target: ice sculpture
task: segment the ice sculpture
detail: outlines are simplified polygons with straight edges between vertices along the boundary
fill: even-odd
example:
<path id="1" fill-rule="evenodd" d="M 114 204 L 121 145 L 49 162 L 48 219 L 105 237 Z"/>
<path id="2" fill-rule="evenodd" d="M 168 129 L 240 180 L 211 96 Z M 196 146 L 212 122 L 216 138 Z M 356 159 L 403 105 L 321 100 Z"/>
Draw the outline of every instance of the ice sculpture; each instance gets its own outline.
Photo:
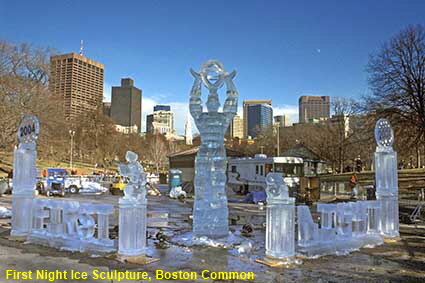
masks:
<path id="1" fill-rule="evenodd" d="M 136 256 L 143 255 L 146 247 L 147 206 L 146 191 L 146 177 L 142 166 L 138 161 L 138 154 L 127 150 L 126 157 L 128 164 L 119 164 L 119 171 L 121 175 L 129 177 L 129 182 L 124 190 L 124 197 L 119 200 L 119 246 L 118 254 L 126 256 Z"/>
<path id="2" fill-rule="evenodd" d="M 114 244 L 113 240 L 109 239 L 109 216 L 113 213 L 114 209 L 112 205 L 88 203 L 81 203 L 74 201 L 70 201 L 47 199 L 33 199 L 33 214 L 32 229 L 28 239 L 29 242 L 65 250 L 75 251 L 102 252 L 111 252 L 115 250 Z M 95 227 L 97 227 L 97 233 L 95 233 Z"/>
<path id="3" fill-rule="evenodd" d="M 397 155 L 392 147 L 394 140 L 394 134 L 389 122 L 385 119 L 379 119 L 376 124 L 375 129 L 375 137 L 377 145 L 374 158 L 375 168 L 376 196 L 381 205 L 380 224 L 380 229 L 382 234 L 387 237 L 399 237 L 399 222 L 398 199 L 398 187 L 397 164 Z"/>
<path id="4" fill-rule="evenodd" d="M 11 236 L 24 237 L 30 233 L 32 216 L 32 202 L 34 198 L 34 194 L 36 183 L 37 172 L 36 169 L 36 144 L 39 134 L 39 122 L 36 116 L 25 115 L 20 124 L 18 130 L 18 147 L 14 153 L 13 178 L 12 218 L 12 225 Z"/>
<path id="5" fill-rule="evenodd" d="M 232 80 L 236 74 L 236 70 L 229 74 L 225 72 L 223 65 L 219 61 L 211 60 L 205 63 L 201 68 L 200 73 L 190 70 L 195 79 L 190 95 L 190 112 L 200 133 L 201 143 L 195 162 L 195 199 L 193 213 L 193 233 L 195 237 L 205 236 L 211 238 L 220 238 L 228 235 L 228 215 L 227 198 L 225 190 L 226 176 L 226 151 L 224 145 L 224 134 L 234 116 L 237 114 L 237 105 L 238 93 Z M 223 112 L 218 112 L 220 104 L 217 90 L 222 87 L 224 82 L 227 86 L 226 99 L 223 108 Z M 203 112 L 201 93 L 202 83 L 209 90 L 209 94 L 206 104 L 207 112 Z"/>
<path id="6" fill-rule="evenodd" d="M 366 247 L 378 245 L 383 243 L 382 237 L 379 233 L 378 223 L 380 206 L 377 201 L 359 201 L 357 202 L 330 204 L 317 204 L 317 211 L 321 213 L 320 219 L 321 219 L 320 228 L 313 220 L 308 207 L 301 205 L 297 207 L 298 217 L 298 252 L 310 257 L 314 257 L 332 254 L 345 254 L 351 251 Z"/>
<path id="7" fill-rule="evenodd" d="M 295 199 L 288 196 L 288 188 L 283 179 L 282 173 L 269 173 L 266 178 L 267 188 L 266 187 L 267 199 L 267 210 L 266 243 L 266 256 L 279 259 L 295 256 Z"/>

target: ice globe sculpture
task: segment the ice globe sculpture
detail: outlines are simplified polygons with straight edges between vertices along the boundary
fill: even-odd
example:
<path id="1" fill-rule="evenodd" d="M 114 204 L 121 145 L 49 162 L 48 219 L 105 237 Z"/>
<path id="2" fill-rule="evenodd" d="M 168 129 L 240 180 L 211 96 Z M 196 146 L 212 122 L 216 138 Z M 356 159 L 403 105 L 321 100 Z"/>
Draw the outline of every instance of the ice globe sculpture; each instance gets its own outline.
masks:
<path id="1" fill-rule="evenodd" d="M 193 233 L 195 237 L 199 237 L 220 238 L 228 235 L 228 213 L 227 198 L 225 189 L 226 177 L 226 151 L 224 145 L 224 134 L 234 116 L 237 114 L 237 106 L 238 94 L 233 81 L 236 71 L 227 74 L 221 62 L 214 60 L 208 60 L 201 68 L 200 72 L 198 73 L 191 69 L 191 72 L 195 79 L 190 95 L 190 112 L 200 133 L 201 143 L 195 162 L 195 199 L 193 211 Z M 219 113 L 220 103 L 217 90 L 225 84 L 227 89 L 226 94 L 226 99 L 223 106 L 223 111 Z M 203 111 L 201 95 L 202 84 L 207 88 L 209 92 L 206 104 L 207 112 Z"/>
<path id="2" fill-rule="evenodd" d="M 36 144 L 39 134 L 39 122 L 37 116 L 25 115 L 18 128 L 18 140 L 19 144 L 14 153 L 13 176 L 13 187 L 12 210 L 12 227 L 11 236 L 21 237 L 25 237 L 29 235 L 31 229 L 32 215 L 32 203 L 34 196 L 37 175 L 36 164 L 37 155 L 36 148 Z"/>
<path id="3" fill-rule="evenodd" d="M 376 196 L 381 205 L 380 212 L 380 226 L 381 234 L 387 237 L 399 237 L 399 222 L 398 199 L 398 186 L 397 163 L 397 154 L 392 147 L 394 140 L 394 133 L 388 120 L 384 119 L 379 119 L 376 124 L 375 129 L 375 137 L 377 145 L 374 158 L 375 168 Z"/>

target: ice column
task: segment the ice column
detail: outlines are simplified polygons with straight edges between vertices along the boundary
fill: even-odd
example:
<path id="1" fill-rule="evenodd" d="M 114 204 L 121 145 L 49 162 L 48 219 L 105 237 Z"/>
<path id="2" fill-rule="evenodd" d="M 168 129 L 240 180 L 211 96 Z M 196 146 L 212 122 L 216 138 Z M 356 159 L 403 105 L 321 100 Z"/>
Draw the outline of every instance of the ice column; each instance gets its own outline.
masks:
<path id="1" fill-rule="evenodd" d="M 280 259 L 295 256 L 295 199 L 288 196 L 288 188 L 283 179 L 282 174 L 278 173 L 269 173 L 266 178 L 267 188 L 267 210 L 266 243 L 266 256 Z"/>
<path id="2" fill-rule="evenodd" d="M 238 94 L 233 82 L 236 72 L 226 73 L 222 64 L 218 61 L 210 60 L 205 63 L 201 68 L 200 74 L 191 69 L 191 73 L 196 78 L 190 94 L 190 112 L 200 133 L 201 143 L 195 162 L 195 198 L 193 212 L 193 236 L 198 237 L 205 236 L 211 238 L 220 238 L 228 235 L 228 214 L 227 197 L 225 189 L 226 177 L 226 151 L 224 145 L 224 134 L 234 116 L 237 112 L 237 102 Z M 220 103 L 217 90 L 222 87 L 225 82 L 227 88 L 226 99 L 223 108 L 223 112 L 218 112 Z M 209 91 L 208 99 L 206 103 L 207 112 L 203 112 L 201 93 L 202 83 Z"/>
<path id="3" fill-rule="evenodd" d="M 36 143 L 39 133 L 39 123 L 37 117 L 33 116 L 25 116 L 18 127 L 18 140 L 19 144 L 14 153 L 13 178 L 12 214 L 12 227 L 11 236 L 28 236 L 31 230 L 32 224 L 32 202 L 34 198 L 34 192 L 36 184 L 36 178 L 37 174 L 36 167 Z"/>
<path id="4" fill-rule="evenodd" d="M 129 177 L 129 182 L 124 191 L 124 197 L 119 200 L 119 248 L 118 253 L 125 256 L 134 256 L 143 255 L 145 251 L 146 245 L 147 208 L 146 189 L 146 177 L 143 168 L 137 160 L 139 156 L 129 150 L 126 155 L 127 164 L 119 164 L 119 170 L 121 175 Z"/>
<path id="5" fill-rule="evenodd" d="M 397 155 L 392 146 L 394 139 L 393 131 L 387 119 L 381 119 L 377 121 L 375 128 L 375 137 L 377 144 L 374 158 L 375 164 L 375 172 L 376 192 L 377 200 L 381 203 L 380 218 L 380 226 L 381 234 L 387 237 L 399 237 L 399 221 L 398 198 L 398 187 L 397 164 Z"/>

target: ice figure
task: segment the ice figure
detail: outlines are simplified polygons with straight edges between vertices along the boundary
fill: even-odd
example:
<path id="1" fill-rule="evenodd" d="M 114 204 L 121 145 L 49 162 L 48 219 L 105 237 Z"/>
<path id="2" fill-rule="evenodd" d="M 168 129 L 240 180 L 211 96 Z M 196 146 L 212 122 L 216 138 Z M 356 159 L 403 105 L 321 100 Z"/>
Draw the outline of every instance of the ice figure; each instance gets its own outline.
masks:
<path id="1" fill-rule="evenodd" d="M 115 250 L 113 240 L 109 239 L 109 217 L 114 211 L 114 206 L 105 204 L 81 203 L 74 201 L 69 201 L 49 199 L 34 199 L 33 204 L 33 214 L 32 229 L 28 239 L 29 242 L 65 250 L 75 251 L 104 252 L 111 252 Z M 95 231 L 97 226 L 97 234 Z"/>
<path id="2" fill-rule="evenodd" d="M 119 248 L 118 253 L 125 256 L 134 256 L 143 255 L 146 245 L 147 204 L 146 193 L 146 176 L 142 167 L 138 161 L 138 154 L 127 150 L 126 157 L 128 164 L 119 164 L 119 171 L 121 175 L 129 177 L 129 182 L 124 190 L 124 197 L 119 200 Z"/>
<path id="3" fill-rule="evenodd" d="M 387 237 L 399 237 L 399 222 L 398 199 L 398 187 L 397 164 L 397 155 L 392 146 L 394 139 L 393 131 L 387 119 L 379 119 L 376 124 L 375 129 L 375 137 L 377 145 L 374 158 L 375 168 L 376 196 L 381 205 L 380 224 L 380 229 L 382 234 Z"/>
<path id="4" fill-rule="evenodd" d="M 267 188 L 266 187 L 267 199 L 267 210 L 266 243 L 266 256 L 279 259 L 295 256 L 295 199 L 288 196 L 288 188 L 283 179 L 282 173 L 269 173 L 266 178 Z"/>
<path id="5" fill-rule="evenodd" d="M 25 115 L 18 128 L 18 140 L 19 144 L 14 153 L 13 178 L 12 218 L 12 227 L 11 236 L 26 236 L 30 233 L 32 217 L 32 202 L 34 198 L 34 194 L 36 183 L 37 172 L 36 169 L 36 144 L 39 134 L 39 122 L 36 116 Z"/>
<path id="6" fill-rule="evenodd" d="M 236 89 L 232 80 L 236 74 L 236 70 L 229 74 L 225 72 L 223 65 L 219 61 L 211 60 L 205 63 L 201 68 L 200 74 L 191 69 L 191 72 L 195 79 L 190 95 L 190 112 L 200 133 L 201 143 L 195 162 L 195 199 L 193 213 L 193 233 L 195 237 L 205 236 L 211 238 L 220 238 L 228 235 L 228 215 L 227 198 L 225 190 L 226 176 L 226 153 L 224 145 L 224 134 L 234 116 L 237 114 L 237 104 L 238 94 Z M 217 90 L 223 86 L 223 82 L 227 85 L 226 99 L 223 108 L 223 112 L 218 112 L 220 105 Z M 207 112 L 203 112 L 201 94 L 202 82 L 209 91 L 208 99 L 206 103 Z"/>

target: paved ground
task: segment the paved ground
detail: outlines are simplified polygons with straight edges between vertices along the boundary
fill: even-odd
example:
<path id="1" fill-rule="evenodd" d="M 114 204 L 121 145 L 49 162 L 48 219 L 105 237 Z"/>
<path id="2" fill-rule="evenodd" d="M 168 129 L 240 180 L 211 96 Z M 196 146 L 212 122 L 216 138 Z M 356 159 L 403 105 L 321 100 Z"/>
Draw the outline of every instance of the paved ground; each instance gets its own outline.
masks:
<path id="1" fill-rule="evenodd" d="M 121 271 L 147 271 L 153 282 L 170 282 L 166 280 L 154 279 L 158 270 L 172 272 L 181 271 L 198 273 L 198 279 L 178 279 L 171 282 L 336 282 L 425 282 L 425 226 L 401 225 L 401 241 L 370 249 L 363 249 L 345 256 L 329 256 L 318 259 L 304 259 L 302 264 L 292 268 L 271 268 L 255 263 L 254 260 L 264 255 L 264 228 L 261 224 L 264 219 L 264 211 L 253 205 L 244 205 L 240 204 L 231 206 L 232 231 L 237 232 L 242 224 L 248 221 L 256 222 L 254 236 L 246 240 L 254 242 L 254 249 L 249 255 L 240 255 L 236 251 L 212 248 L 188 248 L 172 245 L 166 249 L 156 248 L 154 235 L 160 230 L 169 235 L 176 235 L 190 231 L 190 220 L 191 202 L 185 203 L 163 197 L 149 197 L 149 211 L 151 215 L 149 233 L 152 237 L 148 241 L 149 255 L 160 258 L 159 262 L 144 266 L 120 263 L 112 258 L 95 257 L 85 254 L 60 251 L 55 249 L 11 241 L 7 239 L 10 230 L 9 219 L 0 220 L 0 282 L 50 282 L 46 280 L 6 280 L 6 270 L 26 271 L 31 270 L 63 271 L 88 272 L 91 276 L 83 282 L 118 282 L 114 280 L 93 279 L 92 271 L 104 272 L 116 270 Z M 255 280 L 223 280 L 201 279 L 202 270 L 219 271 L 255 272 Z M 76 195 L 71 199 L 117 204 L 118 196 L 86 196 Z M 11 206 L 10 196 L 0 197 L 0 206 Z M 82 280 L 64 279 L 55 282 L 82 282 Z M 120 282 L 149 282 L 145 280 L 124 280 Z"/>

